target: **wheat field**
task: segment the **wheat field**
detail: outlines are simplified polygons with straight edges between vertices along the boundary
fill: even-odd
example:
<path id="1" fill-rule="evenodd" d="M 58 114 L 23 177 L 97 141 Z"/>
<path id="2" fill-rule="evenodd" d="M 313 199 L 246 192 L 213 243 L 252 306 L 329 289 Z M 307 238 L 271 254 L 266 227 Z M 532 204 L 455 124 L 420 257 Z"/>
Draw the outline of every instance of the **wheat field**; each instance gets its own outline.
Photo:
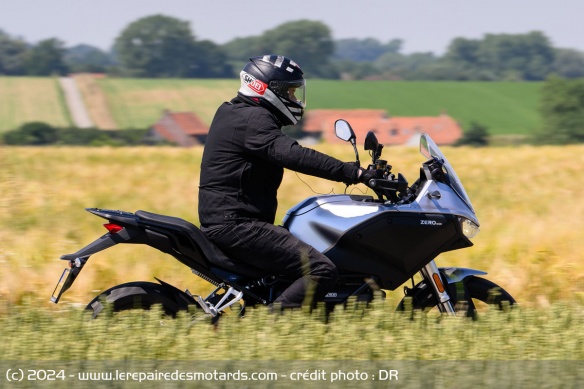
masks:
<path id="1" fill-rule="evenodd" d="M 31 295 L 46 303 L 65 263 L 58 259 L 61 255 L 74 252 L 107 231 L 101 225 L 106 221 L 83 211 L 89 207 L 120 209 L 133 212 L 140 209 L 180 217 L 197 224 L 197 199 L 198 177 L 202 148 L 182 149 L 168 147 L 154 148 L 87 148 L 81 147 L 29 148 L 0 147 L 0 300 L 13 304 Z M 488 271 L 487 277 L 505 288 L 524 306 L 545 307 L 557 302 L 584 302 L 584 266 L 583 255 L 584 207 L 580 193 L 584 180 L 580 170 L 584 165 L 584 146 L 548 147 L 525 147 L 516 148 L 443 148 L 465 185 L 481 223 L 481 231 L 474 240 L 475 247 L 443 254 L 437 258 L 438 265 L 467 267 Z M 209 285 L 193 276 L 187 268 L 169 256 L 147 247 L 120 245 L 93 256 L 74 286 L 63 297 L 64 303 L 86 303 L 100 291 L 118 283 L 136 280 L 152 281 L 155 276 L 180 288 L 202 293 L 211 289 Z M 344 185 L 286 171 L 280 191 L 277 224 L 281 221 L 287 209 L 314 193 L 343 193 Z M 423 158 L 415 148 L 392 147 L 384 149 L 384 155 L 394 167 L 394 172 L 401 172 L 413 183 Z M 349 145 L 317 145 L 317 149 L 347 161 L 355 158 Z M 360 185 L 348 188 L 354 193 L 364 192 L 366 187 Z M 390 298 L 401 299 L 401 291 L 390 292 Z M 362 162 L 367 159 L 361 151 Z"/>
<path id="2" fill-rule="evenodd" d="M 0 373 L 16 366 L 38 369 L 64 369 L 68 372 L 122 369 L 129 371 L 221 370 L 230 372 L 239 369 L 251 372 L 271 368 L 288 375 L 296 369 L 332 372 L 342 367 L 375 373 L 374 367 L 398 366 L 405 387 L 422 387 L 430 380 L 440 386 L 473 387 L 495 387 L 512 381 L 520 387 L 537 387 L 541 381 L 554 388 L 572 387 L 583 378 L 584 263 L 582 259 L 584 207 L 579 192 L 583 186 L 584 146 L 555 147 L 487 148 L 443 148 L 469 192 L 482 227 L 473 247 L 439 255 L 438 265 L 476 268 L 490 272 L 487 277 L 507 289 L 519 302 L 519 309 L 481 311 L 477 320 L 419 314 L 412 316 L 394 312 L 402 291 L 389 292 L 386 300 L 376 299 L 368 308 L 350 302 L 346 309 L 336 309 L 326 321 L 320 309 L 309 314 L 304 310 L 273 315 L 262 307 L 248 311 L 242 319 L 232 312 L 211 327 L 209 319 L 190 312 L 170 321 L 160 310 L 88 320 L 81 308 L 101 291 L 119 283 L 137 280 L 153 281 L 154 277 L 204 296 L 212 288 L 171 257 L 144 246 L 120 245 L 92 256 L 79 278 L 57 306 L 48 300 L 65 264 L 58 257 L 75 251 L 105 233 L 104 220 L 83 211 L 86 206 L 134 211 L 140 209 L 181 217 L 197 224 L 197 189 L 202 148 L 94 148 L 72 147 L 38 148 L 0 148 L 0 323 L 2 330 Z M 281 189 L 277 223 L 291 206 L 314 193 L 344 192 L 344 185 L 286 172 Z M 414 149 L 390 146 L 383 151 L 395 170 L 413 181 L 424 158 Z M 275 382 L 228 383 L 213 380 L 180 387 L 274 387 Z M 315 148 L 347 161 L 354 157 L 349 145 L 320 145 Z M 429 373 L 419 361 L 437 361 L 441 364 Z M 87 382 L 67 379 L 68 387 L 89 387 Z M 387 387 L 385 383 L 369 380 L 362 387 Z M 139 387 L 161 387 L 162 382 L 140 382 Z M 116 382 L 117 387 L 135 387 L 139 382 Z M 278 387 L 297 385 L 298 381 L 279 381 Z M 319 387 L 325 382 L 316 380 L 305 387 Z M 362 185 L 349 188 L 357 194 L 365 190 Z M 355 387 L 356 383 L 348 380 L 338 387 Z M 95 382 L 107 388 L 110 381 Z"/>

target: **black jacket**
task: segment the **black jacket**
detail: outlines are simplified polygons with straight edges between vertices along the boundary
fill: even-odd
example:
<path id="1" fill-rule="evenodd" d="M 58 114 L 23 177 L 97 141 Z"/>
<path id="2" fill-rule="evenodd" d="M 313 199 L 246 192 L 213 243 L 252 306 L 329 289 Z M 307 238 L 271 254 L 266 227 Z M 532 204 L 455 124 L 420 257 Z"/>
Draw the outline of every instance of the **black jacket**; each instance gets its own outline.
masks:
<path id="1" fill-rule="evenodd" d="M 351 184 L 356 182 L 358 168 L 350 163 L 345 163 L 314 150 L 300 146 L 297 142 L 281 132 L 281 125 L 277 117 L 264 108 L 255 104 L 244 97 L 238 96 L 230 102 L 223 103 L 218 109 L 212 122 L 206 142 L 202 159 L 199 192 L 199 218 L 203 227 L 238 220 L 257 220 L 274 223 L 277 206 L 277 190 L 281 183 L 284 168 L 335 181 L 340 181 Z"/>

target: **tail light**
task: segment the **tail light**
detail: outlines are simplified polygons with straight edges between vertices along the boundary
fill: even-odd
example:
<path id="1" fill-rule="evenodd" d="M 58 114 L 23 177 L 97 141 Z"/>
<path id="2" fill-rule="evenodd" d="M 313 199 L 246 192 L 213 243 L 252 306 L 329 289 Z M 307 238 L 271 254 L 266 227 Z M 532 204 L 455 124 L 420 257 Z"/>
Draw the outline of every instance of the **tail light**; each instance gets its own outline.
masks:
<path id="1" fill-rule="evenodd" d="M 123 228 L 122 226 L 112 223 L 107 223 L 103 225 L 109 232 L 110 234 L 114 234 L 119 232 L 124 229 Z"/>

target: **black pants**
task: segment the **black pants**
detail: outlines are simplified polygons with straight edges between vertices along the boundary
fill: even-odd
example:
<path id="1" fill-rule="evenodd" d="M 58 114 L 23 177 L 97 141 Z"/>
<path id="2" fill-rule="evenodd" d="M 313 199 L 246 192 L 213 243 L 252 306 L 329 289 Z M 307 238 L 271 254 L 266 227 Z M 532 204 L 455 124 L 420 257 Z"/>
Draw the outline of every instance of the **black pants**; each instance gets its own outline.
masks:
<path id="1" fill-rule="evenodd" d="M 200 228 L 225 254 L 232 258 L 266 271 L 267 274 L 273 274 L 296 280 L 275 300 L 274 304 L 279 304 L 284 308 L 301 306 L 305 298 L 307 289 L 314 288 L 314 298 L 322 298 L 334 284 L 337 278 L 337 268 L 328 258 L 309 245 L 299 240 L 284 228 L 259 221 L 247 221 L 236 223 Z"/>

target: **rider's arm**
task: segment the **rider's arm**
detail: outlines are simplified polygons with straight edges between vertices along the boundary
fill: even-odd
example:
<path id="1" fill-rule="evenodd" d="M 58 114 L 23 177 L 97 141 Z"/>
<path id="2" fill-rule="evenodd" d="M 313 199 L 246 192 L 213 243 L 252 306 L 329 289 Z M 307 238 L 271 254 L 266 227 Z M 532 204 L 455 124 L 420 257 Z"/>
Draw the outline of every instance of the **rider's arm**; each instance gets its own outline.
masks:
<path id="1" fill-rule="evenodd" d="M 312 149 L 303 147 L 298 142 L 282 133 L 279 127 L 270 114 L 264 114 L 258 110 L 258 114 L 251 117 L 245 139 L 245 147 L 248 152 L 256 156 L 288 169 L 302 173 L 340 182 L 351 183 L 356 183 L 360 171 L 353 163 L 346 163 Z"/>

